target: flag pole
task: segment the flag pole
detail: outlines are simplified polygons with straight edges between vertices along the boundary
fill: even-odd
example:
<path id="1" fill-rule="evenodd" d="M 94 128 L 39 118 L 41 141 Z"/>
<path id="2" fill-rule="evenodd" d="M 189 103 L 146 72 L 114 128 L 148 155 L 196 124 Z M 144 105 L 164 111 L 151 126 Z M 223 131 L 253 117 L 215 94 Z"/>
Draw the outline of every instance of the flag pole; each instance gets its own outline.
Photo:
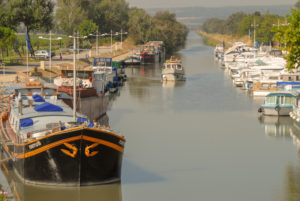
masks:
<path id="1" fill-rule="evenodd" d="M 28 64 L 29 66 L 28 61 L 28 44 L 29 46 L 28 41 L 28 36 L 27 27 L 26 30 L 26 37 L 27 35 L 26 40 L 26 50 L 27 60 L 26 64 L 27 62 L 27 78 L 29 75 L 29 69 Z"/>

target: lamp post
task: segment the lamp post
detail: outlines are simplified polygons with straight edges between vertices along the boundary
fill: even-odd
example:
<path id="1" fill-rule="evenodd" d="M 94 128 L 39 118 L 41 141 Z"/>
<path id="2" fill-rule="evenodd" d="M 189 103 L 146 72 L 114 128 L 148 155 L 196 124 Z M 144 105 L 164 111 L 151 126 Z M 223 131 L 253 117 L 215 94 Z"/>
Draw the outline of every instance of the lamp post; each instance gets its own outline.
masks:
<path id="1" fill-rule="evenodd" d="M 76 105 L 76 39 L 83 38 L 87 38 L 87 36 L 81 37 L 80 38 L 78 32 L 76 37 L 76 33 L 74 33 L 74 36 L 70 36 L 68 37 L 73 38 L 73 114 L 74 122 L 76 122 L 76 108 L 77 110 Z"/>
<path id="2" fill-rule="evenodd" d="M 97 29 L 96 34 L 89 34 L 89 36 L 96 36 L 96 55 L 100 54 L 99 53 L 99 52 L 98 49 L 99 51 L 98 44 L 98 39 L 100 36 L 104 36 L 107 34 L 99 34 L 99 32 Z"/>
<path id="3" fill-rule="evenodd" d="M 254 45 L 256 45 L 256 27 L 260 26 L 258 24 L 257 25 L 255 20 L 254 18 L 254 23 L 250 25 L 252 26 L 250 27 L 254 27 Z"/>
<path id="4" fill-rule="evenodd" d="M 123 32 L 122 28 L 120 33 L 121 35 L 121 50 L 122 48 L 122 37 L 125 33 L 125 35 L 129 33 L 127 32 Z"/>
<path id="5" fill-rule="evenodd" d="M 52 82 L 52 76 L 51 72 L 52 62 L 52 54 L 51 50 L 52 48 L 51 41 L 54 40 L 60 40 L 63 38 L 59 37 L 58 37 L 54 39 L 52 39 L 52 34 L 50 30 L 49 34 L 49 38 L 44 38 L 43 36 L 39 36 L 39 39 L 49 40 L 49 59 L 50 75 L 50 82 Z"/>

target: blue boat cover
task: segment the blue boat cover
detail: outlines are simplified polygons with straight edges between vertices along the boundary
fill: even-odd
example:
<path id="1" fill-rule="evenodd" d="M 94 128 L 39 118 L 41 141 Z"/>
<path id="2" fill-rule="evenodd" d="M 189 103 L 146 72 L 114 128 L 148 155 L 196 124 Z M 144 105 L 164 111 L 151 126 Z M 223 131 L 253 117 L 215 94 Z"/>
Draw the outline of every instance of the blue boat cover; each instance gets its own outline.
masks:
<path id="1" fill-rule="evenodd" d="M 93 122 L 89 122 L 91 123 L 87 126 L 91 128 L 94 127 L 94 123 Z"/>
<path id="2" fill-rule="evenodd" d="M 90 121 L 86 118 L 78 117 L 77 120 L 77 122 L 87 122 Z"/>
<path id="3" fill-rule="evenodd" d="M 280 85 L 300 85 L 300 82 L 277 82 L 278 87 Z"/>
<path id="4" fill-rule="evenodd" d="M 45 98 L 44 100 L 40 95 L 36 94 L 31 97 L 33 98 L 35 102 L 45 102 Z"/>
<path id="5" fill-rule="evenodd" d="M 28 127 L 33 125 L 33 120 L 30 118 L 26 118 L 28 119 L 21 119 L 20 122 L 20 127 Z"/>
<path id="6" fill-rule="evenodd" d="M 34 110 L 38 112 L 53 112 L 62 111 L 64 110 L 60 107 L 56 105 L 46 102 L 44 103 L 43 103 L 34 107 Z"/>

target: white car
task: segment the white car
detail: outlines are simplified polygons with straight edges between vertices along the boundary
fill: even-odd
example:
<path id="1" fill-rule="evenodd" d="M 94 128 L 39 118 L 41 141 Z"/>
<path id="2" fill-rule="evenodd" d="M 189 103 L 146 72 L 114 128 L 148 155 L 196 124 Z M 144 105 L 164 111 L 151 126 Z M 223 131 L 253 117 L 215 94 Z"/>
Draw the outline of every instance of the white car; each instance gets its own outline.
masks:
<path id="1" fill-rule="evenodd" d="M 48 50 L 39 50 L 35 52 L 35 55 L 36 57 L 49 58 L 50 54 L 50 51 Z M 51 57 L 55 56 L 55 53 L 53 52 L 51 52 Z"/>

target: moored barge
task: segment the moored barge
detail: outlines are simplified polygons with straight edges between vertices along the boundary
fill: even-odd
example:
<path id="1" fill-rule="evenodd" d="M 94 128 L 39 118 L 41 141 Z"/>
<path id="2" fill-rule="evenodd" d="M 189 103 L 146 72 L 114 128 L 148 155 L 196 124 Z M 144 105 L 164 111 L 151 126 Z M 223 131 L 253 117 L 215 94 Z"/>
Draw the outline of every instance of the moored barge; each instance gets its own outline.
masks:
<path id="1" fill-rule="evenodd" d="M 37 82 L 30 82 L 28 83 L 16 83 L 14 87 L 15 93 L 11 97 L 8 111 L 3 114 L 0 122 L 2 138 L 4 139 L 2 146 L 8 160 L 12 165 L 14 171 L 25 183 L 36 184 L 74 186 L 95 185 L 120 181 L 121 174 L 122 158 L 124 150 L 125 138 L 121 135 L 107 127 L 99 125 L 97 122 L 90 122 L 85 115 L 78 114 L 62 101 L 57 98 L 57 87 L 52 84 Z"/>

